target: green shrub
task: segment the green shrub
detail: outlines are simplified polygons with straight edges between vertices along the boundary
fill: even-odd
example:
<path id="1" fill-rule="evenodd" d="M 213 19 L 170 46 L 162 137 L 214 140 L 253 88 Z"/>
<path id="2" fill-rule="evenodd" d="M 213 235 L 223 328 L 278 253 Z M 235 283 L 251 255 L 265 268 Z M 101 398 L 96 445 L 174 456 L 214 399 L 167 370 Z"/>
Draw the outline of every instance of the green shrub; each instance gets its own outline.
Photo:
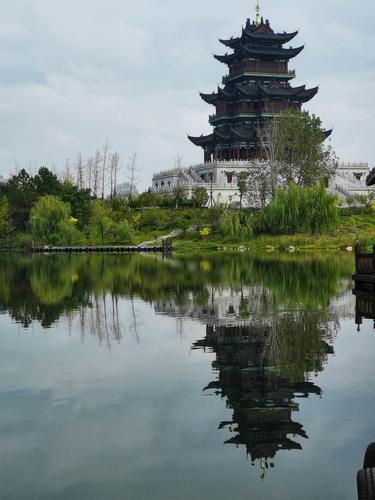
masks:
<path id="1" fill-rule="evenodd" d="M 339 217 L 336 202 L 336 197 L 327 193 L 322 182 L 319 185 L 308 188 L 299 187 L 294 184 L 290 184 L 287 191 L 281 189 L 277 190 L 275 196 L 269 205 L 262 210 L 258 219 L 258 231 L 274 234 L 294 234 L 300 232 L 314 235 L 321 234 L 326 234 L 337 230 L 339 222 Z"/>
<path id="2" fill-rule="evenodd" d="M 253 236 L 254 230 L 254 219 L 252 215 L 248 213 L 235 210 L 223 213 L 220 219 L 219 226 L 219 232 L 223 238 L 239 241 L 246 241 L 250 240 Z"/>

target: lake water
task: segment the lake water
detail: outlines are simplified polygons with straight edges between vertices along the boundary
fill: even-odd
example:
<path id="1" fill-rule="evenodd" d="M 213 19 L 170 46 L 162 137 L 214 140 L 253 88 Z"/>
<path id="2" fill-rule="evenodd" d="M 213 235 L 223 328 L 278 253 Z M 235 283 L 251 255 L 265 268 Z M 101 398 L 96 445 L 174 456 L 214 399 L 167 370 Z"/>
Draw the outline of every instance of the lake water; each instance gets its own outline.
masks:
<path id="1" fill-rule="evenodd" d="M 136 255 L 50 255 L 44 256 L 0 255 L 0 499 L 5 500 L 159 500 L 326 499 L 356 499 L 356 473 L 361 467 L 365 449 L 375 438 L 375 333 L 373 319 L 362 318 L 361 310 L 372 310 L 371 297 L 356 298 L 352 291 L 353 254 L 335 254 L 294 256 L 271 254 L 254 257 L 245 254 L 166 258 Z"/>

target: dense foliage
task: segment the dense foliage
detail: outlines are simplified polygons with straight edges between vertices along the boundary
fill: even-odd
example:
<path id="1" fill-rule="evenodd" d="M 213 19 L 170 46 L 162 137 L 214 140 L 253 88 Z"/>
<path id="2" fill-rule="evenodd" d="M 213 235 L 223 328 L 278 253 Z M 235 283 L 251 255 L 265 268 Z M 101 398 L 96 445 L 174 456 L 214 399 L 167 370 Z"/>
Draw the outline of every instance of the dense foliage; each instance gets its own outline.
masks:
<path id="1" fill-rule="evenodd" d="M 252 215 L 246 212 L 236 211 L 230 211 L 222 213 L 220 220 L 219 227 L 219 231 L 222 237 L 225 238 L 236 241 L 244 242 L 248 241 L 253 237 L 254 229 L 254 219 Z"/>
<path id="2" fill-rule="evenodd" d="M 292 183 L 289 186 L 287 191 L 281 189 L 277 190 L 275 196 L 271 202 L 261 213 L 259 219 L 259 230 L 273 234 L 285 234 L 306 233 L 314 235 L 321 234 L 325 234 L 337 230 L 339 219 L 338 211 L 335 197 L 327 193 L 322 183 L 310 188 L 301 188 Z"/>
<path id="3" fill-rule="evenodd" d="M 52 195 L 47 195 L 40 198 L 31 209 L 30 213 L 30 217 L 28 225 L 31 233 L 38 242 L 58 244 L 64 239 L 65 233 L 70 224 L 74 224 L 69 219 L 71 209 L 69 204 L 62 201 L 56 196 Z"/>
<path id="4" fill-rule="evenodd" d="M 51 195 L 58 197 L 64 202 L 70 204 L 71 215 L 79 220 L 82 225 L 86 224 L 88 220 L 90 212 L 90 201 L 91 199 L 89 190 L 80 189 L 71 182 L 59 180 L 57 176 L 45 167 L 42 167 L 34 177 L 24 169 L 14 175 L 6 182 L 0 185 L 0 198 L 5 195 L 9 202 L 12 221 L 17 230 L 22 231 L 26 229 L 29 219 L 31 209 L 40 197 Z"/>
<path id="5" fill-rule="evenodd" d="M 10 214 L 10 210 L 8 200 L 4 195 L 0 200 L 0 233 L 2 240 L 3 244 L 7 244 L 14 230 Z"/>
<path id="6" fill-rule="evenodd" d="M 23 170 L 0 185 L 0 231 L 1 245 L 16 244 L 71 245 L 136 244 L 180 228 L 186 237 L 208 240 L 220 237 L 223 241 L 247 243 L 257 234 L 292 234 L 297 233 L 324 234 L 337 229 L 338 215 L 335 198 L 327 194 L 322 184 L 308 188 L 298 187 L 292 182 L 287 191 L 277 190 L 270 205 L 260 210 L 253 210 L 231 207 L 219 206 L 204 208 L 210 196 L 204 187 L 197 187 L 188 200 L 184 190 L 177 189 L 168 196 L 147 192 L 129 198 L 115 197 L 102 200 L 91 196 L 89 190 L 81 189 L 67 180 L 63 181 L 44 166 L 34 176 Z M 245 195 L 249 176 L 245 173 L 237 178 L 241 201 Z"/>

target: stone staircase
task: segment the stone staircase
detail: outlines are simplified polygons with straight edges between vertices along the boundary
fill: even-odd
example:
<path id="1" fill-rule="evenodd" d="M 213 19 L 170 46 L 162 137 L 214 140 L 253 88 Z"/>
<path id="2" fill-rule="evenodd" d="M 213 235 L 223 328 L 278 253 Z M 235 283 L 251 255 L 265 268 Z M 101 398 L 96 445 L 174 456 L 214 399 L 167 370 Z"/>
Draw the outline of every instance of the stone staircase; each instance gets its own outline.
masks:
<path id="1" fill-rule="evenodd" d="M 162 242 L 163 240 L 176 238 L 181 236 L 183 234 L 183 230 L 179 229 L 176 229 L 166 235 L 160 236 L 154 240 L 148 241 L 143 242 L 138 245 L 137 244 L 137 248 L 148 248 L 154 246 L 156 246 Z"/>

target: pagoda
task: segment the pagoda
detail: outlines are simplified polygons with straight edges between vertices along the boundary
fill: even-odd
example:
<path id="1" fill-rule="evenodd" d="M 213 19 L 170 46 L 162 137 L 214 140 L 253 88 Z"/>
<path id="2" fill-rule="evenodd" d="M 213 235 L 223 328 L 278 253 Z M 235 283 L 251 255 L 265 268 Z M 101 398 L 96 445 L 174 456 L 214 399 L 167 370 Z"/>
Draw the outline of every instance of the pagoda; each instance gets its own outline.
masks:
<path id="1" fill-rule="evenodd" d="M 290 82 L 295 76 L 295 71 L 289 69 L 289 61 L 302 52 L 304 46 L 293 48 L 284 46 L 296 37 L 298 31 L 291 33 L 276 33 L 271 27 L 269 20 L 265 20 L 260 15 L 259 3 L 258 2 L 256 20 L 252 22 L 248 19 L 240 37 L 219 41 L 232 52 L 224 55 L 214 55 L 215 59 L 227 65 L 229 69 L 228 75 L 223 77 L 222 86 L 211 94 L 199 94 L 203 100 L 216 108 L 216 113 L 209 116 L 209 122 L 213 128 L 213 133 L 197 137 L 187 136 L 192 143 L 204 149 L 204 162 L 233 160 L 237 161 L 244 160 L 260 159 L 264 157 L 257 131 L 265 122 L 285 110 L 301 110 L 302 104 L 311 100 L 318 93 L 318 87 L 307 89 L 305 85 L 293 87 Z"/>

